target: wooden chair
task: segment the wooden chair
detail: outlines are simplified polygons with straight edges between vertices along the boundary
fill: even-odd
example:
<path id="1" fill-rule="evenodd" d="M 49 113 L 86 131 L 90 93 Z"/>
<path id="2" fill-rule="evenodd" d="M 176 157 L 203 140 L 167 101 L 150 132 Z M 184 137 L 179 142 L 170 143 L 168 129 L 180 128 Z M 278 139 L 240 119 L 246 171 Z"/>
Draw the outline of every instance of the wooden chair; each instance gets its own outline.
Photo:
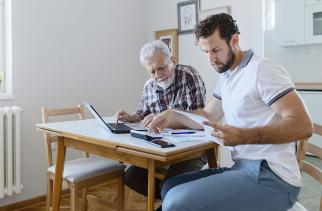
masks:
<path id="1" fill-rule="evenodd" d="M 321 160 L 322 160 L 322 148 L 309 142 L 307 142 L 307 139 L 300 141 L 298 147 L 297 154 L 297 158 L 299 162 L 300 168 L 302 172 L 305 172 L 314 178 L 322 184 L 322 170 L 316 166 L 304 160 L 306 153 L 310 153 L 315 156 Z M 302 205 L 298 202 L 296 202 L 292 208 L 287 211 L 307 211 L 307 209 Z M 322 136 L 322 126 L 317 124 L 314 124 L 314 134 L 316 134 L 320 136 Z M 322 196 L 320 196 L 320 209 L 318 210 L 322 211 Z"/>
<path id="2" fill-rule="evenodd" d="M 64 166 L 63 179 L 67 184 L 70 190 L 70 196 L 71 200 L 70 209 L 72 211 L 87 210 L 87 188 L 112 180 L 118 180 L 118 185 L 117 204 L 111 204 L 111 208 L 119 210 L 124 210 L 124 189 L 123 176 L 125 165 L 124 165 L 101 158 L 97 158 L 89 157 L 89 153 L 84 153 L 84 157 L 82 158 L 69 161 L 66 161 Z M 52 200 L 53 184 L 55 169 L 52 156 L 53 154 L 52 144 L 58 141 L 57 137 L 50 136 L 49 134 L 45 134 L 45 141 L 46 147 L 48 168 L 47 171 L 47 202 L 46 200 L 47 210 L 50 210 Z M 59 109 L 52 109 L 42 108 L 42 117 L 43 123 L 48 123 L 48 117 L 53 116 L 78 115 L 80 119 L 84 119 L 84 109 L 80 104 L 78 107 Z M 81 189 L 82 193 L 83 204 L 82 209 L 80 208 L 77 195 Z"/>

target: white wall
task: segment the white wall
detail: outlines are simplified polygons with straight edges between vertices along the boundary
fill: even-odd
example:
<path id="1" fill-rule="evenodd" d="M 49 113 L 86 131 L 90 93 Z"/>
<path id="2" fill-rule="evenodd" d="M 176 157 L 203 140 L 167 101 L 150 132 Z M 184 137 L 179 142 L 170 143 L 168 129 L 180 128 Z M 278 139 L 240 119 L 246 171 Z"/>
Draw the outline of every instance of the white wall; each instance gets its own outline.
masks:
<path id="1" fill-rule="evenodd" d="M 45 153 L 42 133 L 35 131 L 35 124 L 41 122 L 40 110 L 42 106 L 53 107 L 64 107 L 77 105 L 85 99 L 94 104 L 103 115 L 110 115 L 120 108 L 132 111 L 136 106 L 142 91 L 142 86 L 148 75 L 139 63 L 138 53 L 140 48 L 147 40 L 145 20 L 146 0 L 131 1 L 121 0 L 71 0 L 67 1 L 61 0 L 50 1 L 46 0 L 31 0 L 25 1 L 13 0 L 12 6 L 13 10 L 13 91 L 15 96 L 14 100 L 0 101 L 0 106 L 11 105 L 21 106 L 24 110 L 22 118 L 22 180 L 24 187 L 22 194 L 7 198 L 0 201 L 0 205 L 2 205 L 45 194 Z"/>
<path id="2" fill-rule="evenodd" d="M 240 47 L 245 50 L 252 48 L 257 53 L 261 55 L 263 54 L 263 44 L 262 21 L 261 12 L 262 4 L 262 0 L 245 0 L 241 1 L 225 0 L 201 0 L 201 5 L 203 9 L 207 9 L 225 6 L 226 5 L 230 5 L 232 10 L 232 15 L 237 22 L 241 33 L 240 36 Z M 195 45 L 193 33 L 186 35 L 179 35 L 179 63 L 188 64 L 196 68 L 200 73 L 205 82 L 207 90 L 207 99 L 211 99 L 212 95 L 218 75 L 211 66 L 206 56 L 200 51 L 199 47 Z M 147 5 L 148 13 L 148 19 L 147 27 L 148 37 L 150 40 L 154 39 L 154 31 L 172 28 L 177 28 L 177 3 L 183 0 L 150 0 Z M 221 157 L 222 165 L 231 165 L 231 161 L 229 153 L 227 151 L 223 151 Z"/>

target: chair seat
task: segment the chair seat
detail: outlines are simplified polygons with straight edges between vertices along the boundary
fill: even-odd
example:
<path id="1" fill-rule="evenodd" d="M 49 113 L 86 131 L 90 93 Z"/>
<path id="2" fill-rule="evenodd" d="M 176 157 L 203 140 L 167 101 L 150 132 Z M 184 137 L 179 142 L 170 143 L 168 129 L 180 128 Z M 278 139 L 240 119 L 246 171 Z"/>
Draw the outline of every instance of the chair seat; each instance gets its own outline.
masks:
<path id="1" fill-rule="evenodd" d="M 286 211 L 308 211 L 304 206 L 303 208 L 303 204 L 302 206 L 299 202 L 297 202 L 293 205 L 294 206 Z"/>
<path id="2" fill-rule="evenodd" d="M 110 173 L 121 170 L 124 170 L 126 166 L 115 162 L 100 158 L 79 158 L 81 159 L 77 159 L 65 162 L 63 175 L 63 179 L 71 183 L 76 183 L 93 177 L 100 176 L 100 175 Z M 55 166 L 52 166 L 47 169 L 47 171 L 53 174 L 55 173 Z"/>

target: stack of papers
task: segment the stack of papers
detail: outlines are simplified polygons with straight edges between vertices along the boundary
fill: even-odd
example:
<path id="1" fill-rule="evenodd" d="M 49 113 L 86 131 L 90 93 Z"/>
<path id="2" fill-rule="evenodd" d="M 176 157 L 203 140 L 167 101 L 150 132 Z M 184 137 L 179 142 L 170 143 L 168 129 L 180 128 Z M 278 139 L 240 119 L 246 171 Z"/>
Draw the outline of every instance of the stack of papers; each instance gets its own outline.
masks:
<path id="1" fill-rule="evenodd" d="M 165 138 L 172 141 L 179 142 L 186 142 L 197 141 L 201 141 L 205 140 L 206 135 L 205 131 L 196 130 L 178 129 L 169 129 L 167 128 L 161 133 L 163 136 Z M 209 141 L 209 140 L 210 139 L 206 140 Z"/>

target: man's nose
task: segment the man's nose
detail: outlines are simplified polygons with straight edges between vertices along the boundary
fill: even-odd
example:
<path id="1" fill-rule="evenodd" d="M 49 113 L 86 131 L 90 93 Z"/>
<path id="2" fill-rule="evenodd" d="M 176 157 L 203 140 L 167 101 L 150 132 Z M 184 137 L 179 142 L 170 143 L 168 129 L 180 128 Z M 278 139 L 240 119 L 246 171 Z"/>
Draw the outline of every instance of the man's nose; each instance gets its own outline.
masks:
<path id="1" fill-rule="evenodd" d="M 208 53 L 208 57 L 211 63 L 213 63 L 217 61 L 218 59 L 216 54 L 214 53 Z"/>
<path id="2" fill-rule="evenodd" d="M 162 78 L 162 74 L 161 71 L 156 70 L 155 72 L 155 76 L 157 80 Z"/>

